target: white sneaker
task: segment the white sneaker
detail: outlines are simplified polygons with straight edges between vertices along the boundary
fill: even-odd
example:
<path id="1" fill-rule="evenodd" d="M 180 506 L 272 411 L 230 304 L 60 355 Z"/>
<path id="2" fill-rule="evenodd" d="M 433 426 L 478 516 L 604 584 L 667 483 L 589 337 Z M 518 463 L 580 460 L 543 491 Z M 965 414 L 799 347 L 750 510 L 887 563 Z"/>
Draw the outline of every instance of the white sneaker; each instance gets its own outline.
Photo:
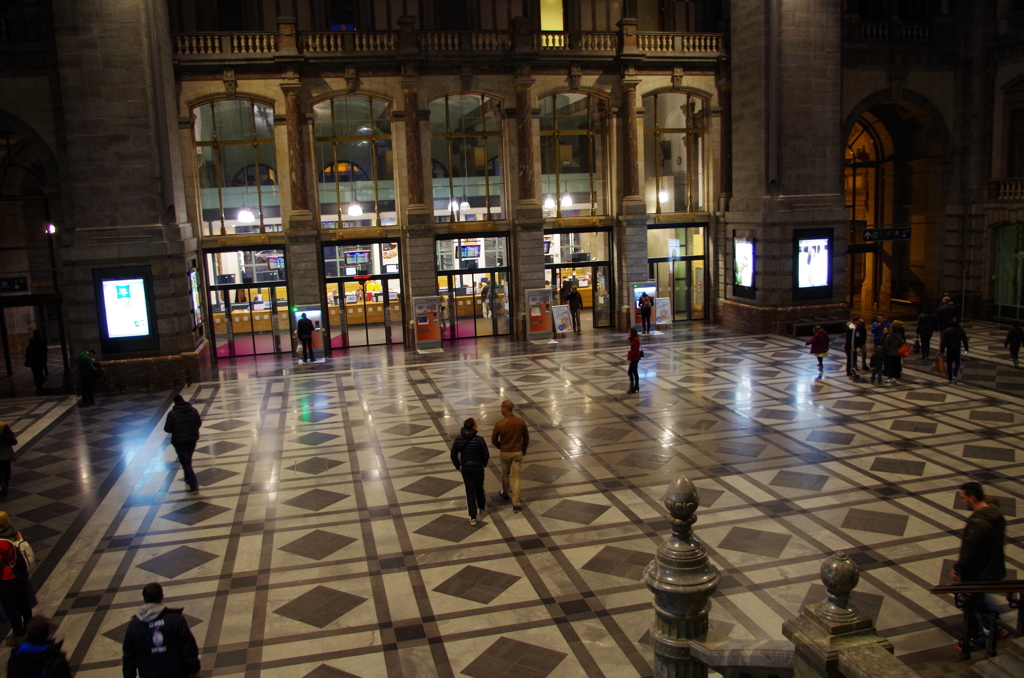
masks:
<path id="1" fill-rule="evenodd" d="M 471 518 L 470 521 L 471 526 L 476 526 L 477 524 L 477 519 L 475 518 Z"/>

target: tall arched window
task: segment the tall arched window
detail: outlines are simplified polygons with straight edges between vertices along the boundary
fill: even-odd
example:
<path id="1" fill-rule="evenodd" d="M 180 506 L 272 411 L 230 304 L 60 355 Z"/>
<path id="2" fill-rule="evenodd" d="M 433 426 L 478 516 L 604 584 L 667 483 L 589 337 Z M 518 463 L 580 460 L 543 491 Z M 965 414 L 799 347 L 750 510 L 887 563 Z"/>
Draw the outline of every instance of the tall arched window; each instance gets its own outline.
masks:
<path id="1" fill-rule="evenodd" d="M 274 136 L 274 115 L 272 106 L 245 100 L 224 100 L 194 108 L 192 120 L 200 195 L 201 216 L 205 232 L 209 234 L 245 233 L 281 230 L 280 206 Z"/>
<path id="2" fill-rule="evenodd" d="M 606 102 L 600 98 L 580 93 L 567 92 L 545 97 L 540 100 L 541 118 L 541 172 L 544 215 L 550 217 L 588 216 L 603 214 L 605 210 L 606 180 L 606 166 L 605 153 L 607 133 L 606 114 Z"/>
<path id="3" fill-rule="evenodd" d="M 393 148 L 391 133 L 391 108 L 389 103 L 368 97 L 342 96 L 315 104 L 313 108 L 316 172 L 322 224 L 326 228 L 395 225 L 396 221 Z"/>
<path id="4" fill-rule="evenodd" d="M 706 101 L 694 94 L 679 92 L 665 92 L 644 97 L 644 153 L 645 199 L 649 213 L 706 211 L 703 139 L 706 127 Z"/>
<path id="5" fill-rule="evenodd" d="M 441 97 L 430 102 L 431 155 L 434 213 L 436 221 L 483 221 L 503 218 L 504 208 L 501 106 L 498 100 L 483 95 L 460 94 Z"/>

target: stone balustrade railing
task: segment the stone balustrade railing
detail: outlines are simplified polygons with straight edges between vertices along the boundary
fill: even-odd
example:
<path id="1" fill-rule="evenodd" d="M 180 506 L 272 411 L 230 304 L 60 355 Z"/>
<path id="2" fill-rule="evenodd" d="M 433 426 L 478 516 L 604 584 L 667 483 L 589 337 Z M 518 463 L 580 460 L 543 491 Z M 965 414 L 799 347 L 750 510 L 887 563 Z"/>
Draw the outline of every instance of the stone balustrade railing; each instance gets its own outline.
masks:
<path id="1" fill-rule="evenodd" d="M 174 36 L 175 56 L 180 62 L 259 59 L 286 51 L 303 55 L 328 56 L 333 54 L 383 56 L 416 51 L 441 55 L 471 52 L 477 57 L 508 58 L 512 53 L 535 52 L 542 54 L 552 53 L 599 58 L 613 58 L 626 49 L 655 58 L 678 57 L 713 59 L 721 52 L 722 40 L 719 34 L 656 33 L 635 33 L 626 40 L 621 32 L 528 32 L 514 31 L 410 31 L 406 41 L 403 32 L 318 32 L 290 34 L 284 39 L 284 33 L 207 33 L 179 34 Z"/>
<path id="2" fill-rule="evenodd" d="M 898 21 L 863 21 L 851 19 L 844 21 L 843 30 L 844 40 L 848 42 L 907 44 L 938 44 L 952 37 L 952 24 L 946 22 L 924 23 L 917 23 Z"/>
<path id="3" fill-rule="evenodd" d="M 999 201 L 1024 201 L 1024 179 L 1010 179 L 1006 180 L 999 180 L 991 182 L 991 186 L 990 195 Z"/>

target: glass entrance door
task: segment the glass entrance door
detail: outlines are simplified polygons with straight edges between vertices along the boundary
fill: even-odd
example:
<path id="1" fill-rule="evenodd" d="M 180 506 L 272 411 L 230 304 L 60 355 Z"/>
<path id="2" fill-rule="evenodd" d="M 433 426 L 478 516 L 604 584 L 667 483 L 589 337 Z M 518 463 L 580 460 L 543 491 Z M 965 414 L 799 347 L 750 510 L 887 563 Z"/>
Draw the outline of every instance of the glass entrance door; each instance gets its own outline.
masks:
<path id="1" fill-rule="evenodd" d="M 213 341 L 217 357 L 231 357 L 291 352 L 287 291 L 283 284 L 267 286 L 235 287 L 227 289 L 210 289 L 210 303 Z"/>
<path id="2" fill-rule="evenodd" d="M 669 296 L 673 315 L 673 321 L 699 320 L 705 318 L 705 262 L 703 258 L 698 259 L 655 261 L 650 262 L 650 277 L 656 281 L 659 296 Z"/>
<path id="3" fill-rule="evenodd" d="M 510 334 L 510 289 L 508 272 L 500 270 L 484 270 L 471 273 L 438 275 L 438 293 L 440 300 L 440 313 L 443 339 L 460 339 Z"/>
<path id="4" fill-rule="evenodd" d="M 611 317 L 610 296 L 608 284 L 610 279 L 610 267 L 606 265 L 594 265 L 582 266 L 577 264 L 568 266 L 549 266 L 549 285 L 554 292 L 553 297 L 554 302 L 559 304 L 564 303 L 561 294 L 564 286 L 567 291 L 573 286 L 577 287 L 583 301 L 583 307 L 580 313 L 580 324 L 585 327 L 607 327 L 611 325 Z"/>
<path id="5" fill-rule="evenodd" d="M 404 325 L 400 294 L 401 286 L 398 274 L 360 277 L 341 277 L 327 282 L 327 296 L 330 315 L 331 343 L 332 348 L 341 348 L 404 343 Z"/>

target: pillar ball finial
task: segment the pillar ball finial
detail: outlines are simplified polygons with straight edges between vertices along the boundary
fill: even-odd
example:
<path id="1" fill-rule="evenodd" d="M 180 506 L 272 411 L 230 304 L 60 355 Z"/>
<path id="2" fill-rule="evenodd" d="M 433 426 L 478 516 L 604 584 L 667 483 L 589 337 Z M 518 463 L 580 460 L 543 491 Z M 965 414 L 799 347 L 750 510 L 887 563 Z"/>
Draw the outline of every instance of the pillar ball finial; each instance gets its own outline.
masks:
<path id="1" fill-rule="evenodd" d="M 686 523 L 699 507 L 699 498 L 696 486 L 686 477 L 680 476 L 669 484 L 663 499 L 666 509 L 673 518 Z"/>
<path id="2" fill-rule="evenodd" d="M 820 577 L 828 592 L 827 599 L 825 603 L 825 615 L 830 618 L 844 617 L 857 614 L 850 604 L 851 594 L 859 582 L 859 568 L 842 550 L 833 554 L 823 561 L 820 570 Z"/>

